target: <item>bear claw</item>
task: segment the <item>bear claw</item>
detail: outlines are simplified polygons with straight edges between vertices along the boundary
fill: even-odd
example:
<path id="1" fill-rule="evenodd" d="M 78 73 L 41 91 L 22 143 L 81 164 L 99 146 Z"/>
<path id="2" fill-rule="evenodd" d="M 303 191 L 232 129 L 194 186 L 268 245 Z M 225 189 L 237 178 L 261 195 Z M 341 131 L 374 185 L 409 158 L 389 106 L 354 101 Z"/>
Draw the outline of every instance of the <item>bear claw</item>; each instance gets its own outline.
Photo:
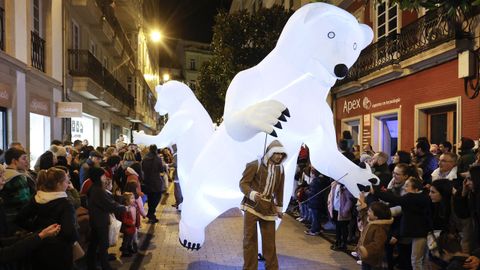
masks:
<path id="1" fill-rule="evenodd" d="M 290 114 L 288 108 L 287 108 L 281 113 L 284 115 L 288 117 L 290 117 Z"/>
<path id="2" fill-rule="evenodd" d="M 283 122 L 286 122 L 287 120 L 284 114 L 283 114 L 279 116 L 278 119 L 279 120 Z"/>
<path id="3" fill-rule="evenodd" d="M 179 241 L 182 246 L 189 250 L 199 250 L 201 248 L 201 244 L 199 243 L 195 243 L 187 242 L 187 240 L 185 239 L 182 241 L 179 237 Z"/>
<path id="4" fill-rule="evenodd" d="M 280 129 L 282 129 L 282 126 L 280 122 L 278 122 L 273 126 Z"/>
<path id="5" fill-rule="evenodd" d="M 273 136 L 274 137 L 278 137 L 274 129 L 269 135 Z"/>

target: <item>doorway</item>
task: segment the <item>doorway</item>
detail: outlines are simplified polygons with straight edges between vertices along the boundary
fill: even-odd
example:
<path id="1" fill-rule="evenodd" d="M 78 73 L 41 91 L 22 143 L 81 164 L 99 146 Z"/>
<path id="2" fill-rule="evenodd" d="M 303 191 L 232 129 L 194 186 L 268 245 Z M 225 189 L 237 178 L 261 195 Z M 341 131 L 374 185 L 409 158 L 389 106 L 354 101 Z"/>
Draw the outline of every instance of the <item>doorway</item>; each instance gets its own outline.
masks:
<path id="1" fill-rule="evenodd" d="M 399 110 L 392 110 L 394 111 L 382 112 L 372 114 L 372 146 L 375 151 L 380 151 L 384 152 L 390 156 L 393 156 L 399 148 L 400 142 L 400 127 Z"/>

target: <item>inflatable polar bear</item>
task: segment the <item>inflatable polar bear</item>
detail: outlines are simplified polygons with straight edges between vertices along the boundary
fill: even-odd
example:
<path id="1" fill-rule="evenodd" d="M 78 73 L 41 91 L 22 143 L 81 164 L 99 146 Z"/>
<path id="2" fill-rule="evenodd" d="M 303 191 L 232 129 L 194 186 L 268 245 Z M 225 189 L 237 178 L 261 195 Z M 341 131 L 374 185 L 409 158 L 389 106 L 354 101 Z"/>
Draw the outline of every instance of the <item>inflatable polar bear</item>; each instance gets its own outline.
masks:
<path id="1" fill-rule="evenodd" d="M 157 136 L 146 135 L 143 131 L 133 133 L 134 142 L 146 145 L 156 144 L 159 147 L 166 147 L 177 143 L 177 174 L 181 182 L 181 187 L 187 186 L 188 176 L 197 156 L 214 132 L 214 125 L 208 113 L 197 99 L 191 90 L 186 84 L 176 81 L 170 81 L 160 86 L 156 86 L 157 98 L 155 109 L 160 115 L 166 115 L 168 112 L 168 121 Z"/>
<path id="2" fill-rule="evenodd" d="M 199 249 L 205 240 L 205 227 L 226 210 L 238 206 L 244 195 L 239 191 L 238 184 L 246 163 L 263 155 L 265 140 L 264 132 L 278 137 L 287 151 L 288 158 L 285 162 L 285 175 L 284 208 L 287 207 L 293 187 L 293 180 L 299 148 L 303 142 L 310 147 L 310 157 L 312 164 L 318 171 L 343 183 L 354 195 L 358 195 L 358 184 L 369 185 L 368 179 L 377 178 L 367 169 L 361 169 L 347 159 L 338 151 L 332 113 L 326 101 L 329 90 L 339 78 L 346 76 L 348 70 L 358 58 L 360 51 L 370 43 L 373 37 L 373 32 L 368 26 L 361 24 L 349 13 L 337 7 L 322 3 L 312 3 L 304 6 L 295 12 L 287 23 L 274 50 L 258 65 L 237 74 L 228 88 L 224 113 L 224 122 L 211 136 L 198 154 L 189 173 L 181 181 L 184 198 L 181 221 L 179 227 L 179 239 L 182 245 L 189 249 Z M 285 115 L 291 115 L 283 128 L 279 120 L 286 121 Z M 178 156 L 180 165 L 182 156 L 179 151 Z M 196 139 L 194 134 L 189 134 L 192 140 Z M 177 144 L 179 150 L 184 146 Z"/>

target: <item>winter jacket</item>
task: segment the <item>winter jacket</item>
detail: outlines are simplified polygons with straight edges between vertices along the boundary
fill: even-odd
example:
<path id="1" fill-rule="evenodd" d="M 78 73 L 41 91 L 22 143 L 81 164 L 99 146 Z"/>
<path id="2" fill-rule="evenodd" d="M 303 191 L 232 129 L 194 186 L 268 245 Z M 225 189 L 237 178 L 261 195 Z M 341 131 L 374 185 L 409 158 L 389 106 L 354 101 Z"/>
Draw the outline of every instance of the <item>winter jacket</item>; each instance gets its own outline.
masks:
<path id="1" fill-rule="evenodd" d="M 284 155 L 282 162 L 286 159 L 286 152 L 282 145 L 279 141 L 275 140 L 268 147 L 264 156 L 261 161 L 255 160 L 247 164 L 239 184 L 241 191 L 245 196 L 241 203 L 241 209 L 259 217 L 264 220 L 274 221 L 276 218 L 278 213 L 282 212 L 283 203 L 284 175 L 283 165 L 277 165 L 269 163 L 271 156 L 275 153 L 283 153 Z M 255 200 L 255 194 L 259 194 L 263 198 L 258 201 Z"/>
<path id="2" fill-rule="evenodd" d="M 120 231 L 125 234 L 129 235 L 133 235 L 136 231 L 137 225 L 137 221 L 139 221 L 139 215 L 137 212 L 135 207 L 131 206 L 129 206 L 128 208 L 127 206 L 127 211 L 123 212 L 121 216 L 121 221 L 122 223 Z"/>
<path id="3" fill-rule="evenodd" d="M 340 185 L 338 182 L 334 181 L 331 185 L 331 189 L 328 198 L 328 210 L 330 215 L 333 219 L 334 197 L 335 192 L 339 192 L 340 200 L 340 208 L 338 212 L 338 221 L 344 221 L 351 220 L 352 216 L 352 210 L 354 205 L 353 202 L 354 197 L 345 187 Z"/>
<path id="4" fill-rule="evenodd" d="M 309 199 L 307 203 L 309 208 L 316 209 L 320 209 L 325 206 L 324 199 L 325 198 L 322 193 L 318 193 L 328 187 L 330 185 L 328 180 L 324 177 L 316 177 L 314 178 L 313 178 L 306 192 L 306 195 L 308 199 Z M 311 197 L 314 196 L 316 197 Z"/>
<path id="5" fill-rule="evenodd" d="M 33 195 L 28 183 L 27 175 L 18 171 L 15 169 L 7 168 L 5 171 L 4 176 L 6 183 L 3 188 L 0 192 L 0 196 L 4 202 L 4 208 L 7 220 L 8 223 L 13 225 L 17 215 L 30 201 Z"/>
<path id="6" fill-rule="evenodd" d="M 147 190 L 144 191 L 147 193 L 161 193 L 165 192 L 165 186 L 163 177 L 160 176 L 160 173 L 165 173 L 165 168 L 160 158 L 156 154 L 149 152 L 145 157 L 142 162 L 142 168 L 144 175 L 144 183 Z"/>
<path id="7" fill-rule="evenodd" d="M 129 189 L 127 189 L 127 186 L 130 185 L 135 186 L 135 189 L 136 195 L 142 197 L 144 194 L 141 189 L 141 185 L 138 174 L 137 174 L 135 170 L 129 167 L 125 170 L 126 180 L 125 187 L 122 189 L 125 191 L 132 191 Z"/>
<path id="8" fill-rule="evenodd" d="M 438 168 L 438 162 L 434 156 L 429 152 L 424 155 L 419 157 L 417 157 L 417 166 L 422 169 L 423 173 L 422 178 L 425 184 L 430 184 L 432 181 L 432 177 L 431 175 L 436 168 Z"/>
<path id="9" fill-rule="evenodd" d="M 74 242 L 78 240 L 78 233 L 76 227 L 76 216 L 75 211 L 65 192 L 50 192 L 38 191 L 31 203 L 18 215 L 17 221 L 20 226 L 31 231 L 39 231 L 55 223 L 61 225 L 61 230 L 57 236 L 44 239 L 41 244 L 39 249 L 35 250 L 32 255 L 33 260 L 32 265 L 34 269 L 59 269 L 57 270 L 70 269 L 73 267 L 73 259 L 72 246 Z M 55 257 L 51 256 L 55 253 Z"/>
<path id="10" fill-rule="evenodd" d="M 393 222 L 393 218 L 386 220 L 379 220 L 369 221 L 362 231 L 361 236 L 358 242 L 358 252 L 362 261 L 373 267 L 380 267 L 382 263 L 384 255 L 385 249 L 385 244 L 387 240 L 387 235 L 390 226 Z"/>
<path id="11" fill-rule="evenodd" d="M 400 223 L 400 236 L 405 237 L 414 237 L 412 238 L 426 237 L 431 228 L 430 203 L 430 198 L 422 192 L 418 193 L 407 193 L 403 196 L 399 197 L 389 192 L 383 192 L 376 186 L 374 186 L 375 190 L 375 194 L 378 198 L 391 204 L 401 206 L 402 210 L 402 217 Z"/>
<path id="12" fill-rule="evenodd" d="M 380 184 L 384 187 L 387 187 L 389 183 L 392 178 L 392 174 L 389 169 L 387 164 L 386 163 L 382 164 L 383 165 L 373 167 L 374 173 L 380 180 Z"/>
<path id="13" fill-rule="evenodd" d="M 123 206 L 114 201 L 112 194 L 110 194 L 99 184 L 93 184 L 90 189 L 88 193 L 88 203 L 89 217 L 90 225 L 97 227 L 106 227 L 110 225 L 110 213 L 120 213 L 125 211 L 125 206 Z"/>
<path id="14" fill-rule="evenodd" d="M 457 162 L 458 172 L 459 173 L 467 172 L 469 169 L 471 164 L 472 164 L 475 162 L 476 158 L 475 154 L 473 150 L 464 150 L 460 152 L 460 156 Z"/>

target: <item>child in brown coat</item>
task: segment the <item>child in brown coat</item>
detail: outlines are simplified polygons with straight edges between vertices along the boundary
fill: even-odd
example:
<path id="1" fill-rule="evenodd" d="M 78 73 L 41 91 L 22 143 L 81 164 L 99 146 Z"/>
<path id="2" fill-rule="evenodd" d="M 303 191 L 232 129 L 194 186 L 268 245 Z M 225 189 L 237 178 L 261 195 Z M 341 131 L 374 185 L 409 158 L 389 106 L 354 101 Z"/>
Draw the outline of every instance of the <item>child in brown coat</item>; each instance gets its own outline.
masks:
<path id="1" fill-rule="evenodd" d="M 390 226 L 393 222 L 393 218 L 391 216 L 390 208 L 385 204 L 381 202 L 374 202 L 370 204 L 367 213 L 368 215 L 367 222 L 362 231 L 357 247 L 358 254 L 359 254 L 362 261 L 362 270 L 367 270 L 382 269 L 382 263 L 385 253 L 385 245 L 387 238 L 387 234 Z"/>

